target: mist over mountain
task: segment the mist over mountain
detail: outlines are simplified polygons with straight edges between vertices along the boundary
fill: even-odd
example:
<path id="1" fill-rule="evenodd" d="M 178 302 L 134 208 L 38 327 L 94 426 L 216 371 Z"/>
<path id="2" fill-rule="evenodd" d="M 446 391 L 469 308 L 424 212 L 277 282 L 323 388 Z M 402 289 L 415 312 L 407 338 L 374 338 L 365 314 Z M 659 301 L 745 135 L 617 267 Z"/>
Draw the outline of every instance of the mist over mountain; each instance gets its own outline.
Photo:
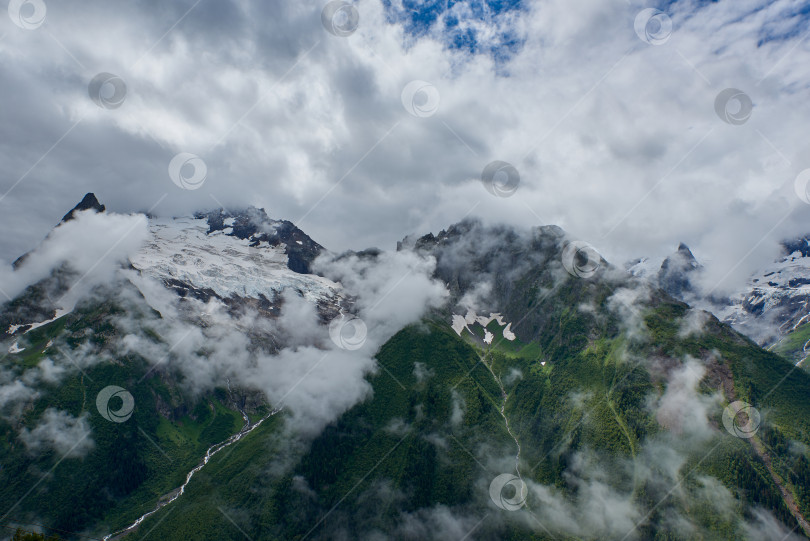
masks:
<path id="1" fill-rule="evenodd" d="M 656 273 L 654 260 L 643 258 L 629 262 L 625 266 L 631 274 L 655 284 L 674 297 L 690 304 L 710 311 L 722 320 L 768 349 L 774 348 L 789 359 L 801 365 L 805 359 L 809 328 L 805 326 L 808 314 L 808 276 L 810 269 L 807 237 L 803 237 L 779 242 L 780 255 L 774 260 L 755 270 L 745 283 L 735 290 L 724 294 L 716 290 L 716 285 L 708 281 L 703 267 L 685 244 L 681 243 L 676 252 L 664 259 Z"/>
<path id="2" fill-rule="evenodd" d="M 0 19 L 0 391 L 0 541 L 543 540 L 810 540 L 810 174 L 806 133 L 810 113 L 810 8 L 797 0 L 673 0 L 653 5 L 593 0 L 380 0 L 56 2 L 52 0 L 9 0 Z"/>
<path id="3" fill-rule="evenodd" d="M 3 111 L 3 162 L 9 164 L 1 189 L 3 213 L 0 255 L 11 261 L 39 241 L 73 202 L 93 191 L 116 213 L 147 211 L 160 217 L 189 216 L 202 209 L 258 207 L 291 221 L 334 251 L 392 245 L 406 235 L 437 232 L 473 213 L 489 224 L 505 223 L 522 228 L 554 223 L 594 244 L 613 262 L 644 256 L 664 257 L 682 240 L 699 254 L 717 282 L 742 260 L 726 279 L 729 289 L 741 284 L 756 267 L 776 257 L 778 240 L 805 235 L 809 208 L 794 192 L 794 180 L 806 166 L 804 136 L 809 105 L 800 91 L 807 79 L 806 10 L 794 2 L 670 2 L 656 8 L 669 18 L 669 27 L 656 27 L 660 18 L 640 4 L 608 5 L 596 0 L 530 0 L 502 2 L 370 2 L 358 10 L 353 33 L 339 37 L 324 27 L 322 12 L 328 2 L 306 0 L 287 6 L 226 1 L 210 7 L 187 0 L 155 9 L 93 1 L 73 6 L 51 7 L 36 28 L 24 29 L 5 16 L 3 81 L 11 100 Z M 493 199 L 480 185 L 481 172 L 493 161 L 509 162 L 520 173 L 519 196 Z M 202 187 L 185 191 L 172 182 L 167 169 L 177 155 L 195 154 L 206 171 Z M 717 112 L 714 101 L 726 88 L 738 88 L 751 98 L 752 110 L 742 125 L 729 124 Z M 648 36 L 643 17 L 669 39 L 652 40 Z M 92 80 L 104 85 L 106 100 L 89 92 Z"/>
<path id="4" fill-rule="evenodd" d="M 180 539 L 274 538 L 436 539 L 471 533 L 478 539 L 523 538 L 799 538 L 808 511 L 805 395 L 810 376 L 720 322 L 714 315 L 679 302 L 658 284 L 683 283 L 701 268 L 683 245 L 652 281 L 610 264 L 594 248 L 551 226 L 522 230 L 469 219 L 434 234 L 406 237 L 392 250 L 332 253 L 290 223 L 273 219 L 261 209 L 207 211 L 170 219 L 109 213 L 98 201 L 73 211 L 8 274 L 18 293 L 0 314 L 5 353 L 0 385 L 5 518 L 12 525 L 43 524 L 74 536 Z M 131 240 L 103 235 L 127 226 Z M 32 493 L 38 470 L 53 471 Z M 103 255 L 91 266 L 84 252 Z"/>

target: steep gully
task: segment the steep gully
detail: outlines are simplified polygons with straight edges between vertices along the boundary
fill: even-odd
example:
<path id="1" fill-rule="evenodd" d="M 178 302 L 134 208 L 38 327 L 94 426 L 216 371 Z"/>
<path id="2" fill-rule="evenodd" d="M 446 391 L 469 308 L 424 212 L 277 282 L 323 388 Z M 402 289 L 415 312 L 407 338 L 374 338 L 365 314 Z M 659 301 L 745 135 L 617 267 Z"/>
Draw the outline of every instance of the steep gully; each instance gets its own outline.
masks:
<path id="1" fill-rule="evenodd" d="M 257 428 L 266 420 L 281 411 L 284 407 L 276 408 L 252 425 L 246 413 L 237 403 L 237 407 L 245 423 L 241 430 L 224 441 L 209 447 L 200 463 L 187 473 L 185 481 L 179 488 L 172 491 L 159 500 L 155 508 L 144 514 L 127 527 L 104 537 L 102 541 L 113 541 L 121 539 L 136 529 L 144 520 L 183 495 L 187 486 L 195 474 L 201 470 L 211 459 L 215 455 L 224 449 L 236 443 L 248 434 Z M 229 396 L 231 394 L 230 382 L 228 378 L 227 383 Z"/>

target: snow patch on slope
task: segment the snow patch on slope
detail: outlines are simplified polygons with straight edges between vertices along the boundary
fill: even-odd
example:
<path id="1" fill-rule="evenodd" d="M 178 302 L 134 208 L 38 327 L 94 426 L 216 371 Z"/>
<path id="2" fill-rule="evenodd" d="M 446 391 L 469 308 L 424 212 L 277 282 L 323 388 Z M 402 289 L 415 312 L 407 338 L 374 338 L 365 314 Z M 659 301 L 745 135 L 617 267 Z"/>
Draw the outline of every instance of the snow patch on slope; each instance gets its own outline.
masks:
<path id="1" fill-rule="evenodd" d="M 69 309 L 60 308 L 55 310 L 55 314 L 53 318 L 40 322 L 25 324 L 11 324 L 5 334 L 12 335 L 17 332 L 20 328 L 29 327 L 24 334 L 55 321 L 72 311 Z"/>
<path id="2" fill-rule="evenodd" d="M 470 326 L 476 323 L 480 324 L 485 330 L 484 342 L 488 344 L 492 342 L 494 335 L 485 328 L 493 321 L 496 321 L 500 327 L 504 327 L 503 332 L 503 337 L 507 340 L 511 341 L 515 340 L 516 336 L 511 330 L 511 323 L 505 323 L 500 313 L 492 313 L 488 316 L 479 316 L 474 310 L 469 310 L 465 316 L 454 314 L 452 316 L 451 327 L 460 337 L 465 329 L 472 334 Z"/>

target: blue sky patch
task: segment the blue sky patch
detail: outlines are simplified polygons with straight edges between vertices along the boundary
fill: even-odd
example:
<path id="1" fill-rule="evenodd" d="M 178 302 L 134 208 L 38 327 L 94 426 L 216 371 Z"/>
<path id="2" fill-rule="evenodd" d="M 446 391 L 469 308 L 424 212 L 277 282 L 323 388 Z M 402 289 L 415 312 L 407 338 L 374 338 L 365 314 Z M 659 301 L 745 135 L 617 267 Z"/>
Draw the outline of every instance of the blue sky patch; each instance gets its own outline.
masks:
<path id="1" fill-rule="evenodd" d="M 489 54 L 497 60 L 506 60 L 519 50 L 524 40 L 518 33 L 503 24 L 507 16 L 512 16 L 517 12 L 525 10 L 522 0 L 403 0 L 400 8 L 392 4 L 391 0 L 383 0 L 389 22 L 402 24 L 405 30 L 411 37 L 416 38 L 431 35 L 440 38 L 449 49 L 466 51 L 472 54 Z M 483 40 L 477 29 L 482 22 L 495 34 Z"/>

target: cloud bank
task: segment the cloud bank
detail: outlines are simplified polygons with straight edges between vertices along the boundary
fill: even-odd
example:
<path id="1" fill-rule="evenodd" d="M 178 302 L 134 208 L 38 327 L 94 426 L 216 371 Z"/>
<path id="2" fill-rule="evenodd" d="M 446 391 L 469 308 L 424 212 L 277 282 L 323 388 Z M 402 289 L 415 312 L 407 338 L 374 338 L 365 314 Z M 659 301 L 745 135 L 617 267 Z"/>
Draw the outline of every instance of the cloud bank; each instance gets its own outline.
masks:
<path id="1" fill-rule="evenodd" d="M 793 1 L 668 2 L 672 33 L 660 46 L 643 42 L 634 30 L 635 17 L 646 5 L 580 0 L 530 0 L 497 13 L 477 2 L 458 2 L 449 11 L 428 3 L 418 5 L 374 0 L 358 4 L 358 30 L 344 39 L 327 33 L 321 23 L 322 2 L 306 1 L 274 6 L 255 1 L 227 1 L 195 6 L 191 0 L 166 5 L 152 1 L 112 6 L 96 0 L 73 6 L 49 5 L 44 25 L 27 31 L 3 17 L 0 72 L 7 95 L 0 117 L 4 174 L 0 181 L 2 230 L 16 232 L 0 239 L 0 254 L 9 261 L 35 244 L 63 212 L 87 191 L 95 191 L 110 208 L 124 213 L 150 208 L 168 194 L 153 212 L 170 216 L 213 206 L 265 206 L 273 216 L 291 219 L 332 250 L 392 245 L 406 233 L 436 231 L 471 213 L 496 221 L 525 226 L 555 223 L 597 246 L 607 259 L 620 262 L 639 255 L 666 255 L 681 240 L 691 245 L 718 285 L 730 285 L 773 254 L 773 239 L 805 233 L 809 208 L 794 194 L 793 181 L 807 167 L 808 65 L 807 14 Z M 517 196 L 493 198 L 478 181 L 485 166 L 496 159 L 512 163 L 521 176 Z M 195 153 L 204 160 L 208 174 L 202 188 L 188 192 L 173 184 L 166 169 L 179 152 Z M 715 111 L 715 98 L 726 88 L 739 88 L 750 97 L 753 110 L 744 125 L 728 125 Z M 101 72 L 112 73 L 126 82 L 126 97 L 118 108 L 102 108 L 88 96 L 88 83 Z M 429 82 L 441 98 L 434 114 L 416 117 L 403 107 L 401 91 L 414 79 Z"/>

